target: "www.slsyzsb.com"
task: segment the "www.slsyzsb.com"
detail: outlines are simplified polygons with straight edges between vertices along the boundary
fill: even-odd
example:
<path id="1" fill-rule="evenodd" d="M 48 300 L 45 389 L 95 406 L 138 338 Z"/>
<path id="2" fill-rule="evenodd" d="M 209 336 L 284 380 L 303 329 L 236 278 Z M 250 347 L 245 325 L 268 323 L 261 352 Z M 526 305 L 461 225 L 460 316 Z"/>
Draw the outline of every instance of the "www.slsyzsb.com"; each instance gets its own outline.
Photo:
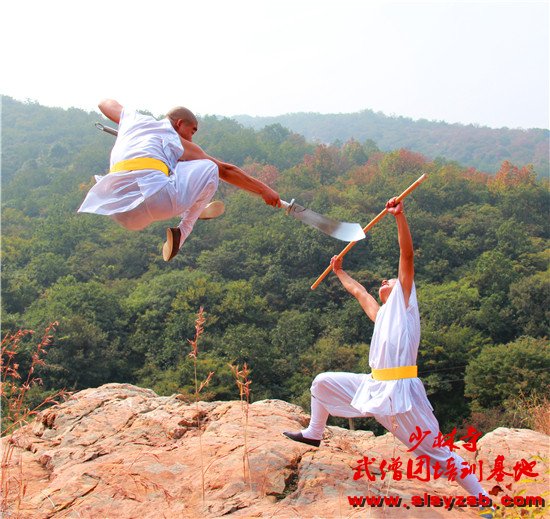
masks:
<path id="1" fill-rule="evenodd" d="M 416 507 L 430 507 L 443 508 L 450 510 L 455 508 L 472 507 L 488 507 L 493 506 L 493 500 L 483 495 L 475 496 L 434 496 L 426 493 L 422 495 L 415 495 L 411 496 L 410 500 L 403 500 L 400 496 L 352 495 L 347 496 L 349 504 L 354 507 L 403 507 L 408 509 Z M 506 507 L 514 506 L 523 507 L 530 506 L 545 507 L 545 500 L 540 496 L 504 496 L 500 498 L 498 505 Z"/>

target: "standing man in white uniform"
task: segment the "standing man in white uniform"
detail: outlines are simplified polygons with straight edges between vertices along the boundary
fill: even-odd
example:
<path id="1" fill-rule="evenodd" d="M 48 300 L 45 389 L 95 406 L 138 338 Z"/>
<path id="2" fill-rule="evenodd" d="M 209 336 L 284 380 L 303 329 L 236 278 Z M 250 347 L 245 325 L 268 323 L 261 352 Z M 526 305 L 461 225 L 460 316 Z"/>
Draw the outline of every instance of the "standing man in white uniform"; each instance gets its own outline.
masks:
<path id="1" fill-rule="evenodd" d="M 90 190 L 78 211 L 107 215 L 126 228 L 132 230 L 140 230 L 154 222 L 181 216 L 179 227 L 167 228 L 167 239 L 163 246 L 163 257 L 167 262 L 176 255 L 199 217 L 212 219 L 223 212 L 222 202 L 209 203 L 218 186 L 218 178 L 252 193 L 260 195 L 269 206 L 281 207 L 278 193 L 232 164 L 225 163 L 207 155 L 200 147 L 191 141 L 198 128 L 197 119 L 191 111 L 183 107 L 178 107 L 169 111 L 165 119 L 160 120 L 126 109 L 115 100 L 107 99 L 99 102 L 99 108 L 106 117 L 119 125 L 118 136 L 111 153 L 109 175 L 96 177 L 96 183 Z"/>
<path id="2" fill-rule="evenodd" d="M 414 451 L 417 455 L 428 455 L 432 466 L 437 462 L 444 470 L 448 459 L 452 458 L 459 472 L 464 468 L 463 459 L 447 447 L 432 447 L 439 432 L 439 425 L 422 383 L 417 376 L 416 360 L 420 338 L 420 321 L 414 282 L 414 258 L 412 238 L 402 205 L 393 198 L 386 203 L 387 211 L 394 215 L 397 224 L 400 255 L 398 278 L 382 281 L 379 291 L 382 307 L 368 291 L 342 269 L 342 260 L 334 256 L 331 261 L 332 269 L 343 285 L 358 301 L 367 315 L 375 323 L 368 361 L 373 373 L 367 374 L 329 372 L 320 374 L 314 379 L 311 389 L 311 417 L 309 427 L 299 432 L 288 432 L 282 433 L 290 439 L 319 447 L 329 415 L 344 417 L 373 417 L 409 448 L 415 445 L 414 436 L 419 426 L 422 432 L 430 431 Z M 488 496 L 473 473 L 463 477 L 457 476 L 456 480 L 464 489 L 477 498 L 481 495 Z M 484 510 L 484 517 L 492 517 L 492 509 Z"/>

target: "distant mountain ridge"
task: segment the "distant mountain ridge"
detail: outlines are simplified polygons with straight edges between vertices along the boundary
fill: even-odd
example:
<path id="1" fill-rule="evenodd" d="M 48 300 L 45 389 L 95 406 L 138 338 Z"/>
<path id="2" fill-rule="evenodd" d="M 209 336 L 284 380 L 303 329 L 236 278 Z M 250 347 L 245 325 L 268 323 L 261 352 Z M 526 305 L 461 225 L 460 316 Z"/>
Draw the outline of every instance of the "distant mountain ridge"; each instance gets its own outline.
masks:
<path id="1" fill-rule="evenodd" d="M 415 120 L 404 117 L 392 117 L 369 109 L 354 113 L 325 114 L 315 113 L 292 113 L 278 116 L 262 117 L 255 117 L 244 115 L 236 115 L 232 118 L 244 125 L 258 130 L 268 125 L 279 124 L 303 136 L 307 139 L 323 143 L 344 142 L 353 139 L 362 142 L 369 139 L 374 141 L 382 151 L 386 151 L 404 148 L 421 153 L 431 160 L 440 157 L 486 172 L 493 173 L 498 171 L 503 161 L 507 160 L 517 165 L 533 164 L 539 177 L 549 176 L 550 131 L 546 129 L 514 129 L 504 128 L 496 129 L 473 125 L 451 124 L 441 121 Z"/>
<path id="2" fill-rule="evenodd" d="M 369 110 L 344 114 L 295 113 L 269 117 L 254 117 L 246 115 L 237 115 L 230 118 L 243 126 L 259 130 L 269 125 L 278 124 L 302 136 L 309 141 L 324 143 L 345 142 L 352 139 L 362 142 L 372 139 L 381 151 L 391 151 L 402 148 L 423 154 L 429 159 L 441 158 L 488 173 L 496 173 L 504 161 L 508 161 L 520 167 L 532 163 L 539 178 L 549 177 L 550 131 L 545 129 L 497 129 L 475 126 L 389 116 Z M 72 152 L 81 149 L 89 139 L 104 147 L 103 154 L 107 153 L 112 142 L 94 128 L 94 122 L 101 118 L 100 114 L 75 108 L 67 109 L 46 107 L 34 102 L 30 103 L 19 102 L 7 96 L 0 95 L 2 107 L 2 182 L 7 181 L 26 159 L 34 159 L 42 153 L 49 153 L 48 148 L 57 142 Z M 201 118 L 201 130 L 198 142 L 212 154 L 221 154 L 225 160 L 239 164 L 244 160 L 238 150 L 246 154 L 246 144 L 236 128 L 224 135 L 224 142 L 213 147 L 206 128 L 211 125 L 213 117 Z"/>

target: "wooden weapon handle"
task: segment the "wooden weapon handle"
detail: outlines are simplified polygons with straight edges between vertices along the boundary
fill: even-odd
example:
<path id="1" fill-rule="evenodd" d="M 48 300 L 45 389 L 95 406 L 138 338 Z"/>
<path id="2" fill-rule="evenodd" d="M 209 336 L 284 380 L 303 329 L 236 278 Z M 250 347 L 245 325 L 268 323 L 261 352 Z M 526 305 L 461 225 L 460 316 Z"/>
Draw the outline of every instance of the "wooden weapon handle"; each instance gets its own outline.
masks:
<path id="1" fill-rule="evenodd" d="M 419 186 L 427 178 L 426 174 L 423 174 L 400 195 L 397 197 L 397 201 L 400 202 Z M 388 210 L 385 208 L 367 225 L 362 230 L 366 233 L 387 214 Z M 319 277 L 311 287 L 311 290 L 315 290 L 322 280 L 331 272 L 332 268 L 329 264 L 327 268 Z M 339 260 L 358 242 L 350 242 L 342 251 L 338 256 Z"/>

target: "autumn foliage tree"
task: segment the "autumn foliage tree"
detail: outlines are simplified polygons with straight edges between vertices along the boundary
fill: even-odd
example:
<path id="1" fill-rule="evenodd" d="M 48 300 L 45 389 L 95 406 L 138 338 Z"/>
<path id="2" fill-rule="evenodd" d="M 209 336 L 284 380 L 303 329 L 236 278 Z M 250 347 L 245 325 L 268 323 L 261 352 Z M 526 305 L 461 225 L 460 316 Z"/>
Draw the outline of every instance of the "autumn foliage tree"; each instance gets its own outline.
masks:
<path id="1" fill-rule="evenodd" d="M 41 329 L 54 319 L 60 321 L 43 375 L 45 389 L 80 389 L 116 381 L 145 385 L 162 394 L 194 390 L 188 384 L 193 371 L 181 357 L 181 344 L 193 333 L 196 308 L 208 309 L 208 332 L 203 335 L 199 370 L 217 372 L 202 398 L 225 399 L 234 398 L 228 362 L 246 363 L 253 375 L 250 398 L 281 398 L 303 404 L 315 371 L 328 369 L 368 371 L 368 342 L 372 333 L 371 322 L 331 275 L 313 292 L 309 287 L 343 245 L 245 192 L 223 185 L 215 196 L 226 201 L 226 213 L 214 222 L 198 221 L 181 252 L 170 264 L 163 261 L 160 252 L 167 222 L 159 222 L 140 232 L 128 232 L 103 216 L 76 214 L 92 175 L 106 171 L 112 138 L 92 128 L 98 114 L 58 110 L 12 101 L 3 104 L 2 238 L 2 327 L 6 332 L 26 328 Z M 367 223 L 383 209 L 386 202 L 426 172 L 428 180 L 405 201 L 415 248 L 415 275 L 423 324 L 420 369 L 443 429 L 457 427 L 473 408 L 470 399 L 492 405 L 470 382 L 465 395 L 465 365 L 487 360 L 492 368 L 482 382 L 489 388 L 500 382 L 497 362 L 480 356 L 486 351 L 506 357 L 505 344 L 516 352 L 524 348 L 530 354 L 549 336 L 548 289 L 549 230 L 548 223 L 549 192 L 539 170 L 519 161 L 504 162 L 495 177 L 478 164 L 475 168 L 399 144 L 395 137 L 413 138 L 396 129 L 392 138 L 380 129 L 377 143 L 358 133 L 364 125 L 352 127 L 355 136 L 312 142 L 279 124 L 271 124 L 255 130 L 228 118 L 202 117 L 197 139 L 207 152 L 243 167 L 252 175 L 276 187 L 282 197 L 342 221 Z M 345 268 L 374 295 L 381 278 L 396 276 L 399 256 L 394 222 L 386 217 L 345 258 Z M 426 123 L 417 124 L 417 132 L 436 141 L 440 150 L 460 147 L 464 141 L 426 134 Z M 514 387 L 523 384 L 523 372 L 503 372 Z M 363 114 L 358 120 L 376 124 L 375 114 Z M 24 351 L 22 364 L 31 365 L 31 352 Z M 521 132 L 525 147 L 530 136 Z"/>

